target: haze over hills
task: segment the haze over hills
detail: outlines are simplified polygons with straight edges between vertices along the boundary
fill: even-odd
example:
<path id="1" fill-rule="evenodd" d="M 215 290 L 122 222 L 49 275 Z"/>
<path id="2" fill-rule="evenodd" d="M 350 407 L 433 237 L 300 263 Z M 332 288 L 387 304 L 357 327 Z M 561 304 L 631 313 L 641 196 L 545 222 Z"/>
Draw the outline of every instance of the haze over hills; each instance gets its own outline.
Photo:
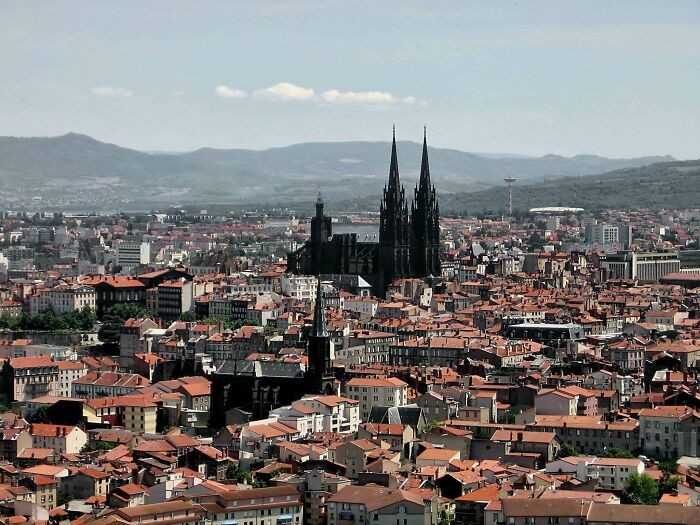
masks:
<path id="1" fill-rule="evenodd" d="M 306 143 L 262 150 L 204 148 L 187 153 L 148 153 L 104 143 L 84 135 L 70 133 L 59 137 L 39 138 L 0 137 L 0 204 L 6 206 L 42 203 L 44 207 L 93 207 L 97 209 L 134 206 L 159 206 L 194 203 L 248 203 L 281 204 L 307 201 L 319 188 L 330 202 L 364 197 L 377 199 L 386 180 L 390 147 L 389 142 L 346 142 Z M 568 177 L 595 174 L 617 169 L 643 166 L 673 159 L 669 157 L 647 157 L 627 159 L 612 159 L 593 155 L 526 157 L 514 154 L 475 154 L 451 149 L 430 148 L 431 174 L 440 194 L 465 194 L 502 185 L 502 177 L 518 177 L 523 183 L 541 181 L 549 177 Z M 419 170 L 421 144 L 400 141 L 398 148 L 401 173 L 408 191 L 412 187 Z"/>
<path id="2" fill-rule="evenodd" d="M 628 209 L 692 208 L 697 207 L 700 193 L 700 160 L 659 163 L 642 167 L 621 169 L 598 175 L 575 177 L 566 177 L 535 184 L 516 184 L 513 188 L 513 205 L 515 211 L 526 211 L 531 208 L 554 206 L 580 207 L 590 211 L 613 208 Z M 503 213 L 505 201 L 505 190 L 501 187 L 475 192 L 444 195 L 440 207 L 455 213 L 469 213 L 474 214 L 488 212 Z"/>

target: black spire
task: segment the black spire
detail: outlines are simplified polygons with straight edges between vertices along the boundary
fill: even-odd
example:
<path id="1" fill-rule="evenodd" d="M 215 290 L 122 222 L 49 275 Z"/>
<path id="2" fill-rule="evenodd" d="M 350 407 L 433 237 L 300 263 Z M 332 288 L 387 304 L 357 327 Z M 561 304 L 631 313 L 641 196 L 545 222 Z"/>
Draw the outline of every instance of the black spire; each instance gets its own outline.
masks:
<path id="1" fill-rule="evenodd" d="M 389 172 L 389 176 L 388 189 L 393 190 L 397 192 L 400 187 L 400 183 L 397 153 L 395 133 L 395 125 L 392 132 L 392 147 L 390 165 Z"/>
<path id="2" fill-rule="evenodd" d="M 420 176 L 414 192 L 414 205 L 412 210 L 411 223 L 413 234 L 412 257 L 413 268 L 417 276 L 438 275 L 440 271 L 439 250 L 439 210 L 435 188 L 431 183 L 430 176 L 426 128 L 424 126 L 424 137 L 422 155 Z"/>
<path id="3" fill-rule="evenodd" d="M 419 190 L 428 192 L 432 189 L 431 185 L 428 155 L 427 138 L 427 130 L 424 125 L 424 138 L 422 154 L 421 167 L 419 182 Z"/>
<path id="4" fill-rule="evenodd" d="M 411 234 L 408 202 L 406 198 L 404 189 L 400 181 L 396 140 L 394 127 L 392 134 L 392 144 L 388 183 L 384 188 L 382 201 L 380 205 L 380 230 L 379 234 L 380 254 L 380 261 L 377 265 L 381 267 L 378 285 L 375 285 L 379 295 L 383 295 L 384 286 L 397 277 L 404 277 L 410 275 L 410 238 Z"/>
<path id="5" fill-rule="evenodd" d="M 310 335 L 314 337 L 328 337 L 328 334 L 326 326 L 325 305 L 325 299 L 320 277 L 317 283 L 316 298 L 314 311 L 314 315 L 311 333 Z"/>

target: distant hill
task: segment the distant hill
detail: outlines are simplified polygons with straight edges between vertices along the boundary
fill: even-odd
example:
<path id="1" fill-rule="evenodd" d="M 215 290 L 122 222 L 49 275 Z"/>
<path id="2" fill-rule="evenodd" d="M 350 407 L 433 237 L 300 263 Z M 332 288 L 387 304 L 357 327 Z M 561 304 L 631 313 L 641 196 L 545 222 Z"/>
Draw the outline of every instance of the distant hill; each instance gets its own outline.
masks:
<path id="1" fill-rule="evenodd" d="M 390 144 L 385 142 L 351 142 L 307 143 L 259 151 L 240 149 L 219 149 L 205 148 L 186 153 L 147 153 L 104 143 L 84 135 L 70 133 L 59 137 L 43 138 L 0 137 L 0 206 L 10 206 L 31 203 L 59 207 L 93 206 L 97 208 L 198 203 L 293 203 L 307 201 L 319 188 L 330 202 L 351 198 L 377 197 L 386 180 Z M 488 189 L 502 184 L 502 177 L 516 177 L 525 183 L 561 177 L 579 176 L 673 160 L 669 157 L 647 157 L 627 159 L 612 159 L 590 155 L 567 157 L 552 155 L 536 158 L 511 154 L 481 155 L 450 149 L 430 148 L 431 174 L 439 192 L 443 194 L 464 193 Z M 400 168 L 406 187 L 411 187 L 419 172 L 420 144 L 401 141 L 398 145 Z"/>
<path id="2" fill-rule="evenodd" d="M 699 207 L 700 185 L 700 160 L 659 163 L 647 166 L 617 170 L 599 175 L 560 178 L 542 183 L 530 184 L 516 183 L 513 188 L 513 210 L 525 211 L 534 207 L 560 206 L 580 207 L 590 211 L 613 208 L 625 209 L 650 208 L 650 209 Z M 465 210 L 472 214 L 487 211 L 503 213 L 505 201 L 505 187 L 482 191 L 441 196 L 440 208 L 453 213 L 459 213 Z"/>

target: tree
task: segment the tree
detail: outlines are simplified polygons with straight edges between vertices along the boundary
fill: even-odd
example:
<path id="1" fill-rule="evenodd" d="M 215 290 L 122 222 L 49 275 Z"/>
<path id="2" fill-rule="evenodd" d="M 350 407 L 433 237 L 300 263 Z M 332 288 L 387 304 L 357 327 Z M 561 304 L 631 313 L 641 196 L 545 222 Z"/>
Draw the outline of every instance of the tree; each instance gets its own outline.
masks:
<path id="1" fill-rule="evenodd" d="M 668 493 L 672 493 L 676 491 L 678 487 L 678 483 L 680 480 L 680 476 L 665 476 L 659 485 L 659 493 L 662 494 Z"/>
<path id="2" fill-rule="evenodd" d="M 545 245 L 545 241 L 538 232 L 533 232 L 530 236 L 527 243 L 531 251 L 535 251 L 539 250 Z"/>
<path id="3" fill-rule="evenodd" d="M 659 497 L 659 487 L 657 482 L 652 478 L 645 474 L 640 475 L 635 473 L 628 478 L 628 484 L 625 493 L 626 499 L 633 504 L 654 505 L 658 503 Z"/>
<path id="4" fill-rule="evenodd" d="M 627 450 L 614 448 L 611 448 L 604 451 L 600 456 L 607 458 L 617 458 L 634 459 L 635 457 L 631 452 Z"/>
<path id="5" fill-rule="evenodd" d="M 578 451 L 573 447 L 567 446 L 569 445 L 564 444 L 561 448 L 558 455 L 559 458 L 566 457 L 576 456 L 578 455 Z"/>
<path id="6" fill-rule="evenodd" d="M 180 320 L 186 322 L 193 322 L 197 320 L 196 317 L 195 313 L 191 311 L 186 311 L 188 312 L 183 312 L 180 317 Z"/>
<path id="7" fill-rule="evenodd" d="M 149 316 L 149 311 L 138 305 L 122 303 L 114 305 L 107 310 L 103 316 L 102 321 L 102 325 L 99 331 L 98 336 L 103 343 L 116 344 L 118 340 L 122 325 L 128 318 L 140 318 Z"/>
<path id="8" fill-rule="evenodd" d="M 674 476 L 677 472 L 677 460 L 673 459 L 668 460 L 664 460 L 659 462 L 659 468 L 663 471 L 666 476 Z"/>
<path id="9" fill-rule="evenodd" d="M 232 480 L 237 483 L 241 483 L 252 484 L 253 481 L 251 472 L 247 470 L 239 468 L 239 465 L 230 465 L 227 470 L 226 474 L 227 478 Z"/>

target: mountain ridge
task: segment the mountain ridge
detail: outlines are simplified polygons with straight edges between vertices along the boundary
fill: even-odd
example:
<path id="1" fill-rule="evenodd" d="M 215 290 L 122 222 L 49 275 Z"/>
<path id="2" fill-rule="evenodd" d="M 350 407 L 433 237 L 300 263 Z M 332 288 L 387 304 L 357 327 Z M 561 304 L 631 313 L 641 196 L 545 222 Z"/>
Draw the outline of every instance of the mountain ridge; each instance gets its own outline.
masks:
<path id="1" fill-rule="evenodd" d="M 260 150 L 204 147 L 188 152 L 145 152 L 102 141 L 81 133 L 72 132 L 56 137 L 0 137 L 0 205 L 39 201 L 48 206 L 65 206 L 142 203 L 162 204 L 207 202 L 215 198 L 223 202 L 239 203 L 271 201 L 279 203 L 301 202 L 320 189 L 329 200 L 378 195 L 386 181 L 390 146 L 389 142 L 375 141 L 315 142 L 294 144 Z M 627 159 L 614 159 L 588 154 L 566 157 L 551 154 L 541 157 L 524 157 L 513 154 L 496 158 L 449 148 L 430 147 L 431 173 L 438 192 L 446 194 L 468 193 L 503 185 L 503 177 L 512 176 L 524 181 L 543 180 L 548 177 L 566 177 L 599 173 L 621 168 L 642 166 L 672 159 L 668 156 L 651 156 Z M 406 188 L 411 188 L 419 172 L 421 144 L 401 140 L 398 145 L 400 167 Z"/>

